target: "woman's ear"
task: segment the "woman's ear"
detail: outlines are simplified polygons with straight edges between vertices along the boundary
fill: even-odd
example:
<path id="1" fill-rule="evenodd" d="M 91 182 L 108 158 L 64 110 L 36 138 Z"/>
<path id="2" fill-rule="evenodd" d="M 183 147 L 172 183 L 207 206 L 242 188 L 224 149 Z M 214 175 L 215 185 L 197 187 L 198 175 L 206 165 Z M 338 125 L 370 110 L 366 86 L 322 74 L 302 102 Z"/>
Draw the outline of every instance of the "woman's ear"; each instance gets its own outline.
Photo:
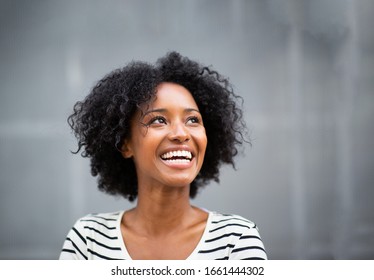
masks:
<path id="1" fill-rule="evenodd" d="M 128 140 L 129 139 L 125 139 L 123 144 L 122 146 L 121 153 L 124 158 L 131 158 L 133 155 L 132 149 L 130 144 Z"/>

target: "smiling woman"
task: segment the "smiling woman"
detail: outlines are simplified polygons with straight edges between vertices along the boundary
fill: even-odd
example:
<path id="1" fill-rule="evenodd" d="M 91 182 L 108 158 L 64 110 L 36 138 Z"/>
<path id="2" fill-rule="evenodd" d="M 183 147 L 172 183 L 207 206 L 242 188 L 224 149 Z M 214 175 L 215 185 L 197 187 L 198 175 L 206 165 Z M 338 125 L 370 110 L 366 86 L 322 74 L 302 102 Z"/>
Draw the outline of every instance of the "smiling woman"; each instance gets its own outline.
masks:
<path id="1" fill-rule="evenodd" d="M 140 116 L 140 109 L 135 116 L 135 121 L 132 122 L 130 132 L 131 137 L 125 140 L 122 148 L 124 157 L 133 159 L 137 173 L 138 185 L 143 187 L 137 191 L 140 191 L 150 187 L 154 189 L 166 189 L 176 186 L 185 187 L 184 190 L 189 195 L 189 185 L 199 173 L 203 163 L 207 143 L 207 139 L 201 115 L 197 106 L 190 92 L 182 86 L 172 83 L 165 83 L 165 82 L 156 87 L 156 99 L 148 105 L 149 109 L 145 113 Z"/>
<path id="2" fill-rule="evenodd" d="M 233 158 L 237 153 L 236 146 L 243 143 L 244 124 L 242 120 L 242 113 L 236 102 L 238 98 L 233 92 L 227 80 L 214 71 L 172 51 L 153 65 L 141 62 L 134 62 L 121 69 L 115 70 L 98 82 L 86 99 L 76 103 L 73 114 L 67 119 L 78 140 L 78 152 L 83 149 L 82 156 L 91 158 L 91 173 L 98 178 L 98 188 L 111 194 L 118 194 L 132 201 L 137 199 L 135 208 L 120 212 L 91 215 L 79 219 L 68 234 L 59 259 L 267 259 L 266 253 L 255 223 L 237 215 L 225 215 L 191 206 L 190 199 L 195 197 L 199 188 L 212 180 L 219 181 L 219 168 L 222 163 L 234 164 Z"/>

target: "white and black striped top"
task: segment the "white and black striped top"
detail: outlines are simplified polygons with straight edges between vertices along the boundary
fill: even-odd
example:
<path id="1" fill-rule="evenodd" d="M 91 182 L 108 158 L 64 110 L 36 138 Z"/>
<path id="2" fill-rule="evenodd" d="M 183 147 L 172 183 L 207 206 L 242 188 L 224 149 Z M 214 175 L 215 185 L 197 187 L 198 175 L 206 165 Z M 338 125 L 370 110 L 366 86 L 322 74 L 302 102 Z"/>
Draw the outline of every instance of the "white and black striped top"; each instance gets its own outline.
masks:
<path id="1" fill-rule="evenodd" d="M 214 212 L 209 212 L 207 224 L 201 239 L 197 246 L 187 259 L 190 260 L 247 260 L 268 259 L 256 225 L 252 222 L 238 215 L 225 215 Z M 70 231 L 65 241 L 60 255 L 60 259 L 78 259 L 89 260 L 87 259 L 132 260 L 123 241 L 120 226 L 122 216 L 124 211 L 120 212 L 88 215 L 78 220 Z"/>

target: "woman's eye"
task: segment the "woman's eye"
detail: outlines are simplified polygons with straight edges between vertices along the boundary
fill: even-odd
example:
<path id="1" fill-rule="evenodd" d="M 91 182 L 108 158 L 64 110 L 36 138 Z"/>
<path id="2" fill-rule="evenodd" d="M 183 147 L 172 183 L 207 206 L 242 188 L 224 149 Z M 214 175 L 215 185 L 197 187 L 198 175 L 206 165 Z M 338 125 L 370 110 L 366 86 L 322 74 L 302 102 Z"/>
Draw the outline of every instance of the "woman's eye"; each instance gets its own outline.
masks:
<path id="1" fill-rule="evenodd" d="M 188 117 L 187 123 L 192 124 L 199 124 L 200 123 L 200 119 L 197 117 L 190 117 L 189 119 Z"/>
<path id="2" fill-rule="evenodd" d="M 148 125 L 157 124 L 166 124 L 166 122 L 165 118 L 158 116 L 153 118 L 149 121 Z"/>

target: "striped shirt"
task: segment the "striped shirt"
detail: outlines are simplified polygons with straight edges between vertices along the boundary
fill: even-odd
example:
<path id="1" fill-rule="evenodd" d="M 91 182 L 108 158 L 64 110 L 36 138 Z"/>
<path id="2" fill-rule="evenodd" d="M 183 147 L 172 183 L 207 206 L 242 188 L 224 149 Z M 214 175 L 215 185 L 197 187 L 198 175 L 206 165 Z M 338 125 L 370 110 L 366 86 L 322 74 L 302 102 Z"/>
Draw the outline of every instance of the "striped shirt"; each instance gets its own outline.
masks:
<path id="1" fill-rule="evenodd" d="M 203 234 L 198 244 L 187 260 L 263 260 L 268 258 L 263 243 L 260 237 L 257 226 L 252 222 L 238 215 L 226 215 L 213 212 L 209 212 L 207 223 Z M 63 246 L 59 259 L 79 259 L 86 260 L 97 259 L 120 260 L 132 260 L 124 244 L 120 227 L 121 221 L 124 211 L 120 212 L 88 215 L 78 220 L 68 234 Z"/>

